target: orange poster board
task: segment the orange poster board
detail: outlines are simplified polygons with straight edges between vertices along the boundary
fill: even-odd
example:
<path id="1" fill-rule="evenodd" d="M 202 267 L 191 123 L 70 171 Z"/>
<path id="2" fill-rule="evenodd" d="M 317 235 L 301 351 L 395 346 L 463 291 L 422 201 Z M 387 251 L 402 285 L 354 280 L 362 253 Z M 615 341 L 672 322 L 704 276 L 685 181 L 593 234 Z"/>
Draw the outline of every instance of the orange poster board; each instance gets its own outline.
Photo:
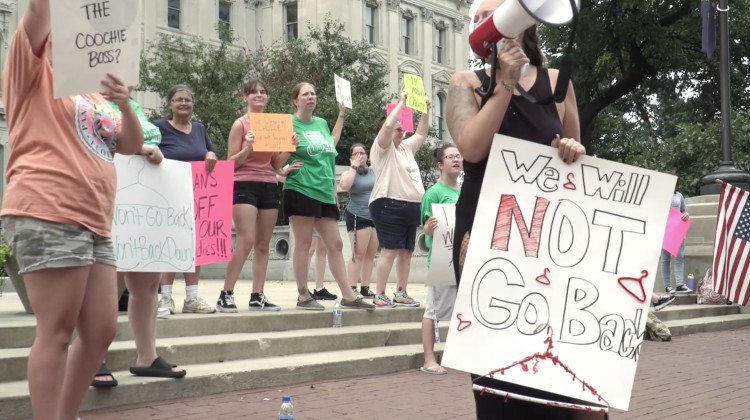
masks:
<path id="1" fill-rule="evenodd" d="M 297 149 L 292 143 L 292 136 L 293 130 L 292 115 L 288 114 L 260 113 L 248 113 L 248 118 L 250 122 L 250 129 L 254 134 L 255 138 L 253 142 L 253 151 L 260 152 L 292 152 Z"/>

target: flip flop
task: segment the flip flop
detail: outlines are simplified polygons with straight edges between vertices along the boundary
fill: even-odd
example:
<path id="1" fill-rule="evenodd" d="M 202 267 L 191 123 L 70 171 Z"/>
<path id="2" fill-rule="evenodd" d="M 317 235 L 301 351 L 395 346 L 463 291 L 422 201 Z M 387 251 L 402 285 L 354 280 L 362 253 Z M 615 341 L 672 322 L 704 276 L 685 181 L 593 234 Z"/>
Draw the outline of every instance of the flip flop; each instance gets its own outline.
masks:
<path id="1" fill-rule="evenodd" d="M 129 372 L 136 376 L 154 377 L 173 378 L 183 378 L 186 374 L 186 370 L 172 371 L 172 368 L 177 366 L 167 362 L 160 357 L 157 357 L 149 367 L 130 366 Z"/>
<path id="2" fill-rule="evenodd" d="M 421 372 L 434 375 L 443 375 L 447 374 L 447 371 L 439 365 L 435 365 L 437 366 L 431 366 L 426 368 L 424 367 L 420 367 L 420 372 Z"/>
<path id="3" fill-rule="evenodd" d="M 114 377 L 107 367 L 105 363 L 102 363 L 95 376 L 91 383 L 91 386 L 99 388 L 106 388 L 115 387 L 118 385 L 118 381 Z M 95 378 L 100 376 L 108 376 L 112 378 L 112 380 L 99 380 Z"/>

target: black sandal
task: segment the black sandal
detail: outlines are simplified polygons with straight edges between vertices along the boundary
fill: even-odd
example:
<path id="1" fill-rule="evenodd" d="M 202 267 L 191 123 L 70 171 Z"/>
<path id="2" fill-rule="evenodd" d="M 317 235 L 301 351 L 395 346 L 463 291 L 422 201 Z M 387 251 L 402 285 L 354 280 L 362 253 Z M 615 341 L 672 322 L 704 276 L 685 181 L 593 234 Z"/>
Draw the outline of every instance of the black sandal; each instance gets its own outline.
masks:
<path id="1" fill-rule="evenodd" d="M 118 381 L 114 377 L 107 367 L 105 363 L 102 363 L 96 374 L 94 379 L 91 383 L 91 386 L 99 388 L 109 388 L 118 386 Z M 112 380 L 99 380 L 95 378 L 100 376 L 108 376 L 112 378 Z"/>
<path id="2" fill-rule="evenodd" d="M 172 368 L 176 367 L 176 365 L 170 364 L 160 357 L 157 357 L 149 367 L 143 367 L 131 366 L 129 372 L 136 376 L 156 377 L 173 378 L 181 378 L 185 376 L 186 372 L 185 370 L 173 371 Z"/>

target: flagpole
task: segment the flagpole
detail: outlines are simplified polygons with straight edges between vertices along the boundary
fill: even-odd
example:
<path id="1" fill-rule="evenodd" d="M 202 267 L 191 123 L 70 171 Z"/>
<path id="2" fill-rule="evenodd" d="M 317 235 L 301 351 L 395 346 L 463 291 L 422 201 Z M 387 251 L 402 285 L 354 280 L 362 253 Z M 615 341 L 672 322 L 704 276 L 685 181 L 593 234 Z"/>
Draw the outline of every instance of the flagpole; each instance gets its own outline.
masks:
<path id="1" fill-rule="evenodd" d="M 719 20 L 720 50 L 720 65 L 719 69 L 720 81 L 721 141 L 721 158 L 718 169 L 712 173 L 707 175 L 701 180 L 700 195 L 719 194 L 720 187 L 714 181 L 719 178 L 745 190 L 750 190 L 750 174 L 735 167 L 732 160 L 731 143 L 731 113 L 729 68 L 730 70 L 728 15 L 730 9 L 727 0 L 719 0 L 717 10 Z"/>

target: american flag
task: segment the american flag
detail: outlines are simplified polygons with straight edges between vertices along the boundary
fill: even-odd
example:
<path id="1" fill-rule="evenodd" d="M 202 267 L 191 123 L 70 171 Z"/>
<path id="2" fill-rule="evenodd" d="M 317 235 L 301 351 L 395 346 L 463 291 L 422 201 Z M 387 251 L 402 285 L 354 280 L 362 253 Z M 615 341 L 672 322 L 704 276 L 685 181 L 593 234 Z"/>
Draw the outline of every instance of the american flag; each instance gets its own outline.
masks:
<path id="1" fill-rule="evenodd" d="M 750 204 L 748 200 L 750 193 L 727 183 L 722 183 L 721 187 L 716 226 L 713 262 L 714 290 L 734 302 L 746 306 L 750 297 L 750 282 L 746 281 L 750 271 Z"/>

